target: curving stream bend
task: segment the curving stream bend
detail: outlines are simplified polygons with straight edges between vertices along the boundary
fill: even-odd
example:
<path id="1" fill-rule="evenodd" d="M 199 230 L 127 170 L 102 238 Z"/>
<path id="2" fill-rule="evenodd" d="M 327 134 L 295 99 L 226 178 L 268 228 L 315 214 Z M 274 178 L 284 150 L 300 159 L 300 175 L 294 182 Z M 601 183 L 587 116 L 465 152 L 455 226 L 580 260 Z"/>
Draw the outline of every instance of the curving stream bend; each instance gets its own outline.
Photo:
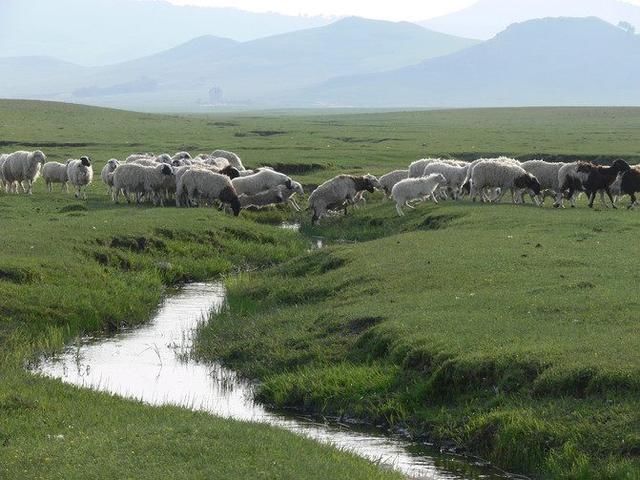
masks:
<path id="1" fill-rule="evenodd" d="M 206 364 L 188 360 L 195 330 L 199 323 L 208 320 L 209 313 L 222 307 L 225 300 L 225 290 L 221 283 L 201 283 L 188 285 L 166 298 L 160 307 L 154 320 L 147 325 L 108 336 L 83 338 L 77 345 L 68 347 L 60 357 L 42 360 L 33 372 L 79 386 L 107 392 L 157 405 L 169 404 L 206 412 L 226 418 L 267 423 L 352 452 L 377 463 L 401 471 L 409 478 L 441 480 L 511 478 L 503 473 L 455 456 L 441 455 L 437 450 L 375 430 L 326 422 L 318 422 L 308 418 L 272 413 L 253 400 L 254 386 L 220 364 Z"/>

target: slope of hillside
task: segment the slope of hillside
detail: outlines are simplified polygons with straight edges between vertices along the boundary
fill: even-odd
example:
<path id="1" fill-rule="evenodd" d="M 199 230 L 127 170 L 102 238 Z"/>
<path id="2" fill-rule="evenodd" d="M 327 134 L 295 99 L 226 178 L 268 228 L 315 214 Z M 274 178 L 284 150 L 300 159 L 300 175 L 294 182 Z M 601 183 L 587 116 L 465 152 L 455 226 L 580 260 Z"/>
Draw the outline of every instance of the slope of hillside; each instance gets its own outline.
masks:
<path id="1" fill-rule="evenodd" d="M 420 22 L 420 25 L 433 30 L 461 36 L 469 36 L 473 38 L 488 39 L 492 37 L 514 23 L 534 19 L 549 17 L 584 17 L 595 16 L 615 25 L 622 21 L 628 21 L 640 30 L 640 7 L 618 0 L 480 0 L 469 7 L 458 12 Z"/>
<path id="2" fill-rule="evenodd" d="M 408 106 L 434 107 L 532 105 L 640 105 L 640 90 L 636 81 L 640 76 L 640 38 L 595 18 L 562 18 L 535 20 L 511 26 L 492 40 L 451 55 L 430 60 L 417 65 L 385 73 L 336 79 L 310 91 L 299 92 L 297 99 L 302 102 L 314 102 L 325 105 Z"/>

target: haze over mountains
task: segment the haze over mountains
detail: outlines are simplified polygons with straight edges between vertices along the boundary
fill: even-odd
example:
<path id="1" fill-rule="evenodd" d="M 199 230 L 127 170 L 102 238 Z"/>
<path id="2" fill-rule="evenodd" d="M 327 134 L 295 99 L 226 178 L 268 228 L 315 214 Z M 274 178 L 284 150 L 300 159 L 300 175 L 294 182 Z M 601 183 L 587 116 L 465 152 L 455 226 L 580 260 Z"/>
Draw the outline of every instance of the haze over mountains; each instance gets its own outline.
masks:
<path id="1" fill-rule="evenodd" d="M 209 8 L 176 6 L 162 0 L 0 0 L 0 56 L 49 56 L 81 65 L 103 65 L 125 61 L 163 51 L 202 35 L 213 35 L 241 41 L 245 41 L 282 33 L 325 25 L 336 19 L 329 17 L 298 17 L 267 13 L 252 13 L 230 8 Z"/>
<path id="2" fill-rule="evenodd" d="M 328 18 L 303 18 L 241 12 L 236 10 L 175 7 L 162 0 L 0 0 L 0 97 L 55 100 L 150 111 L 207 111 L 218 108 L 343 107 L 444 107 L 546 105 L 640 105 L 640 36 L 595 17 L 584 17 L 588 10 L 632 23 L 640 8 L 614 0 L 484 0 L 456 14 L 432 20 L 443 29 L 468 24 L 490 30 L 513 17 L 572 11 L 582 18 L 545 18 L 512 24 L 486 42 L 436 32 L 408 22 L 389 22 L 350 17 L 309 29 L 299 25 L 328 22 Z M 105 66 L 88 66 L 66 60 L 71 57 L 113 58 L 125 59 Z M 65 30 L 44 19 L 49 14 L 53 20 L 63 17 L 74 26 Z M 258 20 L 252 34 L 261 38 L 246 40 L 249 19 Z M 14 51 L 30 52 L 30 56 L 9 56 Z M 237 39 L 225 38 L 224 31 L 234 31 Z M 152 52 L 134 58 L 130 56 L 144 49 Z M 286 32 L 261 36 L 266 30 Z M 59 58 L 47 52 L 61 51 Z M 169 48 L 158 48 L 163 41 Z M 203 16 L 195 22 L 193 14 Z"/>
<path id="3" fill-rule="evenodd" d="M 248 106 L 270 104 L 272 95 L 312 86 L 338 76 L 361 74 L 392 70 L 474 45 L 478 42 L 433 32 L 410 23 L 398 23 L 351 18 L 347 18 L 322 27 L 278 35 L 242 43 L 210 36 L 197 38 L 165 52 L 112 66 L 88 68 L 40 58 L 0 59 L 0 68 L 5 72 L 0 78 L 0 96 L 36 98 L 40 94 L 49 99 L 89 102 L 94 104 L 141 108 L 182 108 L 197 109 L 199 104 L 222 103 Z"/>
<path id="4" fill-rule="evenodd" d="M 640 30 L 640 7 L 632 4 L 617 0 L 480 0 L 468 8 L 448 15 L 420 22 L 418 23 L 427 28 L 455 35 L 486 40 L 507 28 L 511 24 L 528 20 L 549 17 L 597 17 L 616 25 L 622 20 L 630 23 Z"/>
<path id="5" fill-rule="evenodd" d="M 299 93 L 298 100 L 305 103 L 314 102 L 320 105 L 336 105 L 390 107 L 445 107 L 571 105 L 640 105 L 640 36 L 632 34 L 596 18 L 549 18 L 512 25 L 507 30 L 488 41 L 456 53 L 390 72 L 335 79 L 313 89 Z"/>

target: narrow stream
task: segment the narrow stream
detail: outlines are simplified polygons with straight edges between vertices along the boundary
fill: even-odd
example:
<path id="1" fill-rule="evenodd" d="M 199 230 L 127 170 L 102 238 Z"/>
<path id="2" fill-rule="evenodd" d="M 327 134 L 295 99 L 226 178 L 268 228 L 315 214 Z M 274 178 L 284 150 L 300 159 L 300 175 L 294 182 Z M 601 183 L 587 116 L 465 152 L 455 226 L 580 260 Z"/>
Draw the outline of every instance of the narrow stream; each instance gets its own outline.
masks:
<path id="1" fill-rule="evenodd" d="M 196 328 L 200 322 L 207 321 L 209 312 L 221 308 L 225 300 L 225 288 L 219 283 L 189 284 L 165 299 L 153 321 L 147 325 L 110 336 L 88 337 L 69 347 L 59 357 L 42 360 L 34 372 L 80 386 L 108 392 L 154 405 L 170 404 L 233 419 L 268 423 L 324 443 L 329 443 L 390 468 L 394 468 L 415 479 L 497 479 L 510 477 L 480 464 L 475 464 L 459 457 L 441 454 L 433 448 L 390 435 L 382 431 L 313 420 L 309 418 L 272 413 L 253 400 L 254 386 L 220 364 L 206 364 L 184 359 L 188 358 Z"/>

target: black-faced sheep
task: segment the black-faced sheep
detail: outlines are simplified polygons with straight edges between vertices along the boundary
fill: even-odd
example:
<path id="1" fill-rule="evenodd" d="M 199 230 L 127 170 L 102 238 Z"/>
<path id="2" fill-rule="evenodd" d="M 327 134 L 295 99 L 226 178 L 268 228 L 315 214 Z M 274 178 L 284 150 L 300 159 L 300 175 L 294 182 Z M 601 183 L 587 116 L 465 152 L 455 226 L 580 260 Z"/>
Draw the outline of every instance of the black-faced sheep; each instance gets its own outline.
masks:
<path id="1" fill-rule="evenodd" d="M 347 212 L 347 202 L 354 200 L 358 192 L 367 191 L 373 193 L 376 188 L 380 188 L 380 183 L 374 176 L 370 175 L 360 176 L 340 175 L 329 180 L 321 185 L 312 192 L 309 198 L 309 209 L 313 211 L 312 218 L 312 223 L 315 224 L 332 209 L 344 209 L 345 216 Z"/>

